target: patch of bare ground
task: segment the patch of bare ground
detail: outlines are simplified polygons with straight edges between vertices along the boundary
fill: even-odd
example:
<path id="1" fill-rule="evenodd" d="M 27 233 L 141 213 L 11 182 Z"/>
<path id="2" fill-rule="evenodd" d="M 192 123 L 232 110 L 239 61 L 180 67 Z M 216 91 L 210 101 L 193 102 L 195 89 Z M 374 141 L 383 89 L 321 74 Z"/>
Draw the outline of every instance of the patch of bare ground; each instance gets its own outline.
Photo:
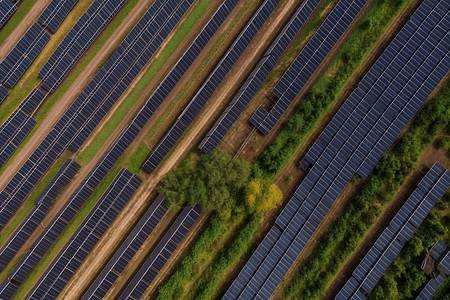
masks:
<path id="1" fill-rule="evenodd" d="M 133 26 L 145 12 L 149 6 L 154 0 L 144 0 L 138 2 L 133 9 L 122 22 L 111 37 L 107 41 L 98 53 L 84 69 L 73 83 L 60 99 L 55 103 L 46 117 L 33 136 L 28 142 L 26 147 L 21 150 L 10 165 L 6 169 L 0 177 L 0 189 L 3 189 L 9 181 L 30 156 L 44 138 L 80 93 L 93 77 L 101 65 L 112 53 L 120 42 L 128 32 L 129 28 Z"/>
<path id="2" fill-rule="evenodd" d="M 11 33 L 4 41 L 0 46 L 0 61 L 4 59 L 9 52 L 10 52 L 20 39 L 31 26 L 37 20 L 40 15 L 51 1 L 52 0 L 37 0 L 25 16 L 14 29 Z"/>

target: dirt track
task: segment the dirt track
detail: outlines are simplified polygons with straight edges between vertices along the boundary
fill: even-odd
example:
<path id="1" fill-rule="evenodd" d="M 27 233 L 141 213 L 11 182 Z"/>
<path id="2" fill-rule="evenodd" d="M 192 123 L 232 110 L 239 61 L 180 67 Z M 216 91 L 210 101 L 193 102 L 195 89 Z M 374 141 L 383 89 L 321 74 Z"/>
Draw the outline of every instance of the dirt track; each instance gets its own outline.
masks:
<path id="1" fill-rule="evenodd" d="M 51 129 L 59 118 L 63 114 L 78 95 L 82 87 L 86 86 L 89 81 L 95 74 L 99 66 L 112 52 L 120 41 L 126 34 L 131 26 L 135 24 L 147 9 L 147 8 L 154 0 L 143 0 L 138 3 L 131 12 L 124 20 L 107 42 L 101 50 L 81 73 L 67 91 L 61 98 L 52 108 L 50 112 L 27 145 L 16 157 L 13 162 L 0 177 L 0 186 L 3 188 L 31 154 Z M 38 227 L 14 258 L 13 261 L 23 255 L 26 251 L 43 231 L 43 227 Z M 54 217 L 68 199 L 58 200 L 41 223 L 45 225 L 49 224 Z M 65 191 L 71 194 L 75 190 L 76 186 L 70 185 Z M 69 157 L 70 153 L 66 152 L 63 157 Z M 74 181 L 81 180 L 79 174 Z"/>
<path id="2" fill-rule="evenodd" d="M 33 6 L 11 33 L 4 41 L 0 46 L 0 61 L 4 59 L 9 52 L 11 50 L 24 34 L 38 18 L 43 11 L 46 7 L 52 0 L 37 0 Z"/>

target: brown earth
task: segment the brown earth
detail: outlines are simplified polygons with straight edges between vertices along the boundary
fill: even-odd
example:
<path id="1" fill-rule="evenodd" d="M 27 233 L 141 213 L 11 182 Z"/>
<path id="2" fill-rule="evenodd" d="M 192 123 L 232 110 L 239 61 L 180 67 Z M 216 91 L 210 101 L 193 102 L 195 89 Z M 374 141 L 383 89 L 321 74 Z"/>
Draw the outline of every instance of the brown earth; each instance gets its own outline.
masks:
<path id="1" fill-rule="evenodd" d="M 18 154 L 14 161 L 5 171 L 0 177 L 0 186 L 3 188 L 31 154 L 51 129 L 59 118 L 67 109 L 82 89 L 95 74 L 100 64 L 110 55 L 117 45 L 126 34 L 129 28 L 135 24 L 145 12 L 150 4 L 154 0 L 145 0 L 139 2 L 116 30 L 114 35 L 110 37 L 100 52 L 94 58 L 91 62 L 80 74 L 68 90 L 61 98 L 59 102 L 55 103 L 50 112 L 26 147 Z M 38 227 L 23 246 L 18 252 L 12 261 L 21 257 L 39 236 L 43 232 L 44 228 Z M 68 199 L 63 200 L 59 199 L 54 205 L 42 222 L 44 226 L 48 225 Z M 74 192 L 76 186 L 69 184 L 68 188 L 66 191 L 70 189 L 70 195 Z M 84 179 L 78 175 L 72 182 Z M 68 152 L 63 155 L 68 158 L 71 156 Z"/>
<path id="2" fill-rule="evenodd" d="M 11 33 L 3 42 L 0 46 L 0 61 L 4 59 L 8 53 L 9 53 L 24 34 L 31 26 L 35 22 L 36 22 L 40 15 L 51 1 L 52 0 L 37 0 L 28 12 L 14 29 Z"/>

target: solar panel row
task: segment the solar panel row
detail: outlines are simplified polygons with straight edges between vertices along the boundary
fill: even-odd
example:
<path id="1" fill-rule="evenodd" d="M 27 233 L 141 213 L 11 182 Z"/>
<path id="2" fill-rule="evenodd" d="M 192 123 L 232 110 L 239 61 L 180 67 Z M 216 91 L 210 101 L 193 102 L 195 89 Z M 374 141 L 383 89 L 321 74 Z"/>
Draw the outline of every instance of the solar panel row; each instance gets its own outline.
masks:
<path id="1" fill-rule="evenodd" d="M 450 276 L 450 250 L 442 259 L 438 265 L 438 270 L 444 274 L 446 275 L 444 276 Z"/>
<path id="2" fill-rule="evenodd" d="M 17 148 L 22 142 L 36 124 L 35 120 L 32 116 L 34 111 L 42 102 L 45 99 L 46 95 L 36 88 L 31 92 L 13 113 L 0 128 L 0 169 L 2 168 Z"/>
<path id="3" fill-rule="evenodd" d="M 39 76 L 42 80 L 42 87 L 49 92 L 53 93 L 65 78 L 82 56 L 111 21 L 117 14 L 127 1 L 123 0 L 111 0 L 103 1 L 95 0 L 77 22 L 65 37 L 51 56 L 39 72 Z M 73 0 L 67 2 L 77 2 Z M 60 2 L 65 4 L 65 1 Z"/>
<path id="4" fill-rule="evenodd" d="M 443 241 L 439 239 L 435 244 L 430 250 L 429 253 L 432 258 L 437 261 L 440 261 L 443 257 L 450 249 Z"/>
<path id="5" fill-rule="evenodd" d="M 189 230 L 201 214 L 201 207 L 197 204 L 193 206 L 184 208 L 181 213 L 154 249 L 128 285 L 119 297 L 118 300 L 133 299 L 140 299 L 150 284 L 154 279 L 181 242 Z"/>
<path id="6" fill-rule="evenodd" d="M 17 8 L 14 4 L 7 0 L 0 0 L 0 29 L 4 26 L 12 15 L 16 12 Z"/>
<path id="7" fill-rule="evenodd" d="M 15 85 L 50 39 L 50 34 L 40 27 L 37 23 L 33 23 L 33 24 L 0 64 L 0 79 L 3 84 L 11 89 Z"/>
<path id="8" fill-rule="evenodd" d="M 206 26 L 204 27 L 190 47 L 186 51 L 148 100 L 144 106 L 139 112 L 132 122 L 137 128 L 141 129 L 168 95 L 172 90 L 180 79 L 200 53 L 205 46 L 235 6 L 238 0 L 225 0 L 215 13 Z"/>
<path id="9" fill-rule="evenodd" d="M 5 100 L 9 93 L 9 92 L 4 86 L 0 84 L 0 104 Z"/>
<path id="10" fill-rule="evenodd" d="M 242 112 L 247 106 L 279 59 L 316 7 L 320 1 L 318 0 L 305 0 L 302 4 L 266 52 L 263 57 L 253 71 L 248 77 L 243 85 L 221 116 L 200 144 L 199 149 L 207 153 L 211 153 L 218 145 Z M 249 122 L 260 121 L 255 124 L 260 124 L 267 115 L 260 115 L 266 111 L 260 107 Z M 260 118 L 254 121 L 253 118 Z"/>
<path id="11" fill-rule="evenodd" d="M 69 242 L 65 245 L 63 249 L 41 277 L 30 293 L 26 297 L 26 299 L 56 299 L 59 294 L 104 233 L 114 220 L 142 182 L 143 181 L 126 169 L 122 169 L 71 238 Z"/>
<path id="12" fill-rule="evenodd" d="M 4 269 L 20 248 L 30 236 L 35 229 L 40 225 L 48 210 L 60 192 L 69 182 L 77 172 L 80 167 L 75 161 L 69 159 L 64 163 L 50 182 L 38 197 L 35 202 L 35 206 L 16 230 L 0 251 L 0 271 Z M 0 299 L 10 299 L 17 289 L 19 285 L 16 282 L 12 283 L 7 279 L 5 279 L 0 286 L 5 286 L 5 289 L 0 288 Z"/>
<path id="13" fill-rule="evenodd" d="M 153 152 L 146 162 L 144 163 L 143 167 L 147 172 L 151 173 L 167 154 L 181 136 L 185 128 L 189 126 L 227 74 L 250 43 L 258 31 L 262 26 L 278 4 L 280 0 L 266 0 L 260 7 L 247 24 L 228 51 L 213 71 L 183 112 L 179 116 L 177 121 Z"/>
<path id="14" fill-rule="evenodd" d="M 93 299 L 102 300 L 104 297 L 122 272 L 152 232 L 168 210 L 167 206 L 163 203 L 164 197 L 160 194 L 146 212 L 135 227 L 109 261 L 81 299 L 84 300 Z"/>
<path id="15" fill-rule="evenodd" d="M 57 173 L 43 191 L 39 195 L 36 199 L 35 205 L 31 211 L 22 222 L 0 250 L 0 272 L 4 269 L 25 242 L 42 221 L 45 216 L 47 211 L 60 192 L 70 181 L 77 172 L 80 167 L 74 160 L 67 160 L 58 171 Z M 4 299 L 4 298 L 0 292 L 0 299 Z"/>
<path id="16" fill-rule="evenodd" d="M 343 300 L 352 299 L 361 299 L 361 294 L 365 296 L 371 292 L 383 274 L 392 262 L 398 255 L 406 243 L 428 214 L 433 206 L 442 196 L 450 186 L 450 173 L 444 167 L 437 163 L 435 164 L 422 180 L 416 189 L 397 213 L 369 251 L 352 273 L 352 280 L 347 282 L 338 294 L 335 299 Z"/>
<path id="17" fill-rule="evenodd" d="M 267 115 L 262 123 L 252 123 L 259 131 L 265 135 L 269 134 L 272 129 L 303 87 L 313 74 L 353 21 L 367 1 L 365 0 L 341 0 L 335 7 L 317 31 L 304 47 L 303 49 L 276 85 L 272 91 L 279 99 Z M 250 121 L 256 121 L 253 117 Z"/>
<path id="18" fill-rule="evenodd" d="M 113 85 L 117 78 L 110 78 L 104 74 L 114 69 L 114 67 L 119 60 L 120 55 L 125 47 L 138 39 L 143 31 L 153 30 L 154 28 L 148 26 L 160 10 L 162 4 L 160 0 L 156 0 L 145 14 L 121 44 L 124 47 L 119 47 L 82 93 L 69 108 L 38 146 L 36 149 L 9 182 L 5 189 L 0 194 L 0 202 L 9 206 L 9 210 L 14 212 L 17 208 L 18 201 L 23 201 L 29 194 L 32 189 L 49 168 L 52 163 L 66 150 L 69 144 L 88 117 L 94 114 L 94 110 L 100 106 L 100 102 L 108 92 L 104 90 L 109 83 Z M 109 151 L 98 164 L 78 192 L 85 196 L 81 201 L 86 201 L 92 191 L 104 177 L 126 148 L 139 131 L 135 126 L 131 125 L 125 129 L 122 138 L 116 141 Z M 97 89 L 101 79 L 109 78 L 110 81 L 101 81 L 104 85 L 102 90 Z M 18 195 L 9 197 L 10 191 L 17 191 Z M 0 219 L 0 220 L 7 219 L 9 220 L 10 216 Z M 126 52 L 134 57 L 134 54 Z"/>
<path id="19" fill-rule="evenodd" d="M 423 43 L 430 43 L 434 44 L 443 34 L 442 30 L 448 29 L 447 18 L 442 18 L 448 9 L 444 1 L 439 5 L 425 0 L 416 11 L 414 15 L 421 14 L 425 15 L 420 21 L 413 16 L 409 22 L 405 25 L 360 82 L 359 86 L 345 102 L 308 152 L 301 163 L 301 167 L 305 169 L 312 163 L 314 163 L 330 141 L 331 137 L 335 135 L 342 126 L 344 122 L 355 109 L 362 109 L 356 106 L 362 97 L 376 98 L 380 92 L 393 77 L 395 77 L 410 58 L 414 58 L 415 50 Z M 412 62 L 417 68 L 422 60 Z M 429 19 L 436 14 L 437 20 Z M 401 56 L 396 54 L 400 51 L 404 51 Z M 379 79 L 382 74 L 386 79 Z M 441 25 L 436 26 L 441 19 Z M 425 37 L 429 34 L 431 35 L 426 40 Z M 423 47 L 430 48 L 430 44 Z M 369 105 L 366 100 L 365 105 Z M 371 99 L 369 103 L 374 102 Z M 424 54 L 420 53 L 415 56 Z M 373 91 L 369 90 L 371 87 Z"/>
<path id="20" fill-rule="evenodd" d="M 322 153 L 293 196 L 276 220 L 276 226 L 283 231 L 269 253 L 251 275 L 251 279 L 244 283 L 245 287 L 239 297 L 243 299 L 254 298 L 267 299 L 271 294 L 308 241 L 330 208 L 369 152 L 373 141 L 364 137 L 370 137 L 371 132 L 380 134 L 375 141 L 385 140 L 391 137 L 389 132 L 382 127 L 391 128 L 395 121 L 395 117 L 401 116 L 409 120 L 445 74 L 441 71 L 450 69 L 447 63 L 450 43 L 442 43 L 430 47 L 436 51 L 415 67 L 415 73 L 406 78 L 410 82 L 420 82 L 422 87 L 426 87 L 426 91 L 420 90 L 412 97 L 406 99 L 407 103 L 402 105 L 398 105 L 399 98 L 396 93 L 392 94 L 386 93 L 381 97 L 371 100 L 383 104 L 392 106 L 389 110 L 377 108 L 370 117 L 357 116 L 358 120 L 362 119 L 361 123 L 353 131 L 344 127 L 334 136 L 328 146 Z M 389 85 L 385 89 L 398 87 L 411 88 L 407 84 L 403 84 L 396 79 L 388 81 L 383 77 L 389 74 L 385 72 L 378 81 L 382 82 L 387 81 Z M 415 52 L 429 51 L 430 45 L 424 44 Z M 376 121 L 372 117 L 377 116 L 385 121 L 372 125 Z M 403 72 L 411 68 L 407 57 L 406 62 Z M 361 108 L 363 112 L 367 112 L 373 105 Z M 405 56 L 405 47 L 397 54 Z M 436 19 L 437 11 L 430 16 Z M 350 118 L 348 122 L 355 122 Z M 405 104 L 408 110 L 404 110 Z"/>
<path id="21" fill-rule="evenodd" d="M 429 281 L 421 292 L 416 298 L 416 300 L 431 300 L 436 292 L 443 283 L 444 283 L 445 279 L 440 275 L 439 274 L 437 278 L 433 278 Z"/>
<path id="22" fill-rule="evenodd" d="M 51 33 L 55 33 L 58 28 L 78 1 L 79 0 L 52 0 L 40 16 L 38 20 L 43 27 L 48 29 Z"/>
<path id="23" fill-rule="evenodd" d="M 166 1 L 165 3 L 152 20 L 146 24 L 138 24 L 127 37 L 98 73 L 80 96 L 84 99 L 84 95 L 88 94 L 89 103 L 96 102 L 96 109 L 90 114 L 88 118 L 82 117 L 85 121 L 76 121 L 80 123 L 79 129 L 69 147 L 72 151 L 77 151 L 92 132 L 148 62 L 166 38 L 179 22 L 186 13 L 195 0 L 183 0 L 181 1 Z M 135 37 L 130 40 L 130 36 Z"/>

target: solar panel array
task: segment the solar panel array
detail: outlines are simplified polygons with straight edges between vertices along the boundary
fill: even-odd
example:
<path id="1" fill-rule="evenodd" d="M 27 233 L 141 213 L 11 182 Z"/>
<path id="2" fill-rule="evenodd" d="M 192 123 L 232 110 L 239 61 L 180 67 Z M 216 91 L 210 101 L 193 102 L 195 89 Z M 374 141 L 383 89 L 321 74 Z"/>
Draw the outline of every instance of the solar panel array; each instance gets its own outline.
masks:
<path id="1" fill-rule="evenodd" d="M 443 257 L 450 249 L 443 241 L 439 239 L 435 244 L 430 250 L 429 253 L 432 258 L 436 261 L 440 261 Z"/>
<path id="2" fill-rule="evenodd" d="M 51 33 L 55 33 L 58 28 L 78 1 L 79 0 L 52 0 L 40 16 L 38 20 L 43 27 L 48 29 Z"/>
<path id="3" fill-rule="evenodd" d="M 376 102 L 375 110 L 368 116 L 362 113 L 353 115 L 362 123 L 355 122 L 352 118 L 347 118 L 346 124 L 357 126 L 352 130 L 344 126 L 335 134 L 325 150 L 321 154 L 277 219 L 275 224 L 282 232 L 280 236 L 259 265 L 252 265 L 253 273 L 243 275 L 245 279 L 238 277 L 233 284 L 244 279 L 240 284 L 244 287 L 239 295 L 240 299 L 259 298 L 267 299 L 276 287 L 323 219 L 332 205 L 370 151 L 375 148 L 373 145 L 384 141 L 383 146 L 389 146 L 393 142 L 392 135 L 392 129 L 396 130 L 394 134 L 396 137 L 402 128 L 397 127 L 398 118 L 408 121 L 414 114 L 450 68 L 450 44 L 444 41 L 431 47 L 428 42 L 418 47 L 413 47 L 408 43 L 402 43 L 397 52 L 398 59 L 402 57 L 404 68 L 398 73 L 402 76 L 392 79 L 393 74 L 387 73 L 382 73 L 376 83 L 386 82 L 388 86 L 384 89 L 402 88 L 400 93 L 385 93 L 382 97 L 372 98 L 372 102 Z M 409 59 L 411 55 L 405 55 L 409 51 L 425 56 L 418 64 L 417 58 Z M 431 12 L 427 22 L 432 19 L 439 20 L 440 11 L 436 9 Z M 407 92 L 411 90 L 411 84 L 418 82 L 421 85 L 406 98 Z M 373 105 L 360 106 L 360 111 L 367 112 Z M 398 45 L 401 33 L 394 38 L 391 44 Z M 419 69 L 415 74 L 408 73 L 410 68 Z M 354 92 L 350 98 L 359 95 Z M 383 105 L 391 107 L 382 110 Z M 448 26 L 444 32 L 450 33 Z M 404 85 L 401 80 L 409 81 Z M 235 299 L 233 296 L 223 299 Z M 430 40 L 434 35 L 430 33 Z M 382 121 L 376 123 L 377 118 Z M 427 56 L 427 51 L 432 53 Z M 378 59 L 384 59 L 383 55 Z M 377 134 L 376 139 L 373 134 Z"/>
<path id="4" fill-rule="evenodd" d="M 439 277 L 435 278 L 434 278 L 429 281 L 421 292 L 416 298 L 416 300 L 431 300 L 438 289 L 444 282 L 446 280 L 440 275 L 437 276 Z"/>
<path id="5" fill-rule="evenodd" d="M 277 122 L 313 74 L 353 21 L 368 0 L 341 0 L 334 8 L 323 23 L 309 41 L 276 85 L 272 91 L 279 99 L 261 123 L 252 123 L 262 134 L 268 135 Z M 256 121 L 256 118 L 251 118 L 250 122 Z"/>
<path id="6" fill-rule="evenodd" d="M 4 101 L 9 93 L 9 92 L 4 86 L 0 84 L 0 104 Z"/>
<path id="7" fill-rule="evenodd" d="M 17 8 L 14 4 L 7 0 L 0 0 L 0 29 L 4 26 L 12 15 L 16 12 Z"/>
<path id="8" fill-rule="evenodd" d="M 41 222 L 45 216 L 47 211 L 60 192 L 70 181 L 77 172 L 80 167 L 74 160 L 67 160 L 61 167 L 51 181 L 35 200 L 35 205 L 31 211 L 18 227 L 11 237 L 0 250 L 0 272 L 3 270 L 24 243 Z M 2 295 L 0 293 L 0 299 L 2 299 Z"/>
<path id="9" fill-rule="evenodd" d="M 38 282 L 27 296 L 26 299 L 56 299 L 59 294 L 104 233 L 114 220 L 142 182 L 143 181 L 126 169 L 122 169 L 77 230 L 63 249 L 41 277 Z"/>
<path id="10" fill-rule="evenodd" d="M 107 0 L 105 1 L 95 0 L 84 13 L 58 46 L 40 71 L 39 76 L 42 80 L 42 87 L 46 90 L 52 93 L 58 87 L 82 56 L 125 4 L 127 0 Z M 73 0 L 68 2 L 78 2 Z M 66 3 L 64 0 L 60 3 Z"/>
<path id="11" fill-rule="evenodd" d="M 23 201 L 29 194 L 32 189 L 54 161 L 66 150 L 70 142 L 81 128 L 90 115 L 94 115 L 94 110 L 100 107 L 101 101 L 106 95 L 105 90 L 97 90 L 95 83 L 101 78 L 105 79 L 113 68 L 120 60 L 118 58 L 122 52 L 123 47 L 119 47 L 82 93 L 68 109 L 10 181 L 4 190 L 0 192 L 0 203 L 16 210 L 18 206 L 15 206 L 17 200 L 9 196 L 10 191 L 20 190 L 20 200 Z M 86 201 L 99 182 L 103 179 L 126 148 L 138 133 L 140 129 L 131 124 L 124 131 L 91 173 L 79 191 L 81 196 L 87 196 L 79 201 Z M 121 44 L 133 46 L 130 42 L 135 42 L 140 36 L 141 31 L 152 30 L 156 28 L 148 26 L 155 19 L 162 8 L 160 0 L 156 0 L 150 8 Z M 117 78 L 110 78 L 110 81 L 102 81 L 104 88 L 110 84 L 114 84 Z M 186 2 L 175 11 L 179 14 L 181 7 L 186 8 Z M 2 216 L 2 211 L 0 206 L 0 220 L 6 219 Z M 129 57 L 132 53 L 127 51 Z M 132 69 L 136 70 L 137 64 Z M 169 3 L 167 7 L 172 7 Z"/>
<path id="12" fill-rule="evenodd" d="M 178 1 L 156 0 L 151 7 L 160 6 L 157 12 L 151 8 L 127 36 L 118 48 L 77 99 L 75 103 L 83 101 L 82 109 L 90 111 L 87 118 L 81 114 L 75 117 L 79 129 L 69 147 L 72 151 L 77 151 L 99 123 L 120 97 L 135 78 L 148 62 L 160 46 L 165 39 L 180 21 L 195 0 L 182 0 Z"/>
<path id="13" fill-rule="evenodd" d="M 352 118 L 356 124 L 365 116 L 369 108 L 382 112 L 386 105 L 380 104 L 374 100 L 388 97 L 386 93 L 404 99 L 396 105 L 402 105 L 400 118 L 396 119 L 395 125 L 390 128 L 389 138 L 381 141 L 374 146 L 370 154 L 365 154 L 364 162 L 358 170 L 359 175 L 366 177 L 387 148 L 414 113 L 431 92 L 439 80 L 448 70 L 449 65 L 448 56 L 448 34 L 444 34 L 449 30 L 448 19 L 449 2 L 441 1 L 437 4 L 429 1 L 424 1 L 419 7 L 411 18 L 360 82 L 358 87 L 344 103 L 301 162 L 302 168 L 306 168 L 317 159 L 330 142 L 332 137 L 344 127 L 348 130 L 354 130 L 356 125 L 343 122 Z M 404 106 L 404 101 L 410 98 L 414 98 L 413 104 Z M 391 80 L 396 80 L 397 87 L 389 85 Z M 423 81 L 426 74 L 430 80 Z M 415 83 L 417 76 L 421 81 Z M 413 80 L 407 80 L 414 74 Z M 389 107 L 387 111 L 392 111 L 393 107 Z M 433 70 L 437 64 L 439 69 Z M 360 115 L 356 120 L 355 114 Z M 425 72 L 424 76 L 419 74 Z"/>
<path id="14" fill-rule="evenodd" d="M 446 275 L 444 276 L 450 276 L 450 251 L 447 252 L 447 253 L 442 259 L 438 265 L 438 270 L 442 273 Z"/>
<path id="15" fill-rule="evenodd" d="M 351 278 L 340 291 L 335 299 L 364 299 L 373 289 L 391 263 L 398 255 L 406 243 L 423 221 L 434 205 L 443 195 L 450 185 L 450 172 L 445 169 L 442 165 L 435 163 L 434 165 L 421 181 L 418 186 L 397 213 L 369 251 L 353 272 Z"/>
<path id="16" fill-rule="evenodd" d="M 292 41 L 311 14 L 317 6 L 320 0 L 305 0 L 297 10 L 288 23 L 277 37 L 253 71 L 246 80 L 227 108 L 200 144 L 199 149 L 207 153 L 211 153 L 217 146 L 236 121 L 239 116 L 248 105 L 259 89 L 278 60 Z M 259 123 L 261 123 L 264 116 Z"/>
<path id="17" fill-rule="evenodd" d="M 181 114 L 176 122 L 156 148 L 148 159 L 144 164 L 143 167 L 147 172 L 151 173 L 168 153 L 181 136 L 184 131 L 191 123 L 200 111 L 241 55 L 278 4 L 280 0 L 266 0 L 260 7 L 247 24 L 228 51 L 212 72 L 208 78 L 186 108 Z"/>
<path id="18" fill-rule="evenodd" d="M 181 242 L 189 230 L 201 214 L 201 207 L 197 204 L 193 206 L 184 208 L 181 213 L 154 249 L 128 285 L 119 297 L 118 300 L 133 299 L 140 299 L 150 284 L 154 279 Z"/>
<path id="19" fill-rule="evenodd" d="M 50 39 L 50 34 L 40 27 L 37 23 L 33 23 L 33 24 L 22 37 L 19 41 L 0 64 L 0 81 L 6 86 L 10 88 L 14 87 L 14 86 L 20 78 L 25 72 L 37 56 Z"/>
<path id="20" fill-rule="evenodd" d="M 38 89 L 34 89 L 25 99 L 7 120 L 0 127 L 0 169 L 2 168 L 17 148 L 30 132 L 37 122 L 32 116 L 36 108 L 42 103 L 46 96 L 47 95 L 43 93 Z M 2 224 L 1 220 L 0 224 Z"/>
<path id="21" fill-rule="evenodd" d="M 94 299 L 102 300 L 122 272 L 149 236 L 166 213 L 169 208 L 163 203 L 164 197 L 160 194 L 146 212 L 135 227 L 109 261 L 83 296 L 81 300 Z"/>

